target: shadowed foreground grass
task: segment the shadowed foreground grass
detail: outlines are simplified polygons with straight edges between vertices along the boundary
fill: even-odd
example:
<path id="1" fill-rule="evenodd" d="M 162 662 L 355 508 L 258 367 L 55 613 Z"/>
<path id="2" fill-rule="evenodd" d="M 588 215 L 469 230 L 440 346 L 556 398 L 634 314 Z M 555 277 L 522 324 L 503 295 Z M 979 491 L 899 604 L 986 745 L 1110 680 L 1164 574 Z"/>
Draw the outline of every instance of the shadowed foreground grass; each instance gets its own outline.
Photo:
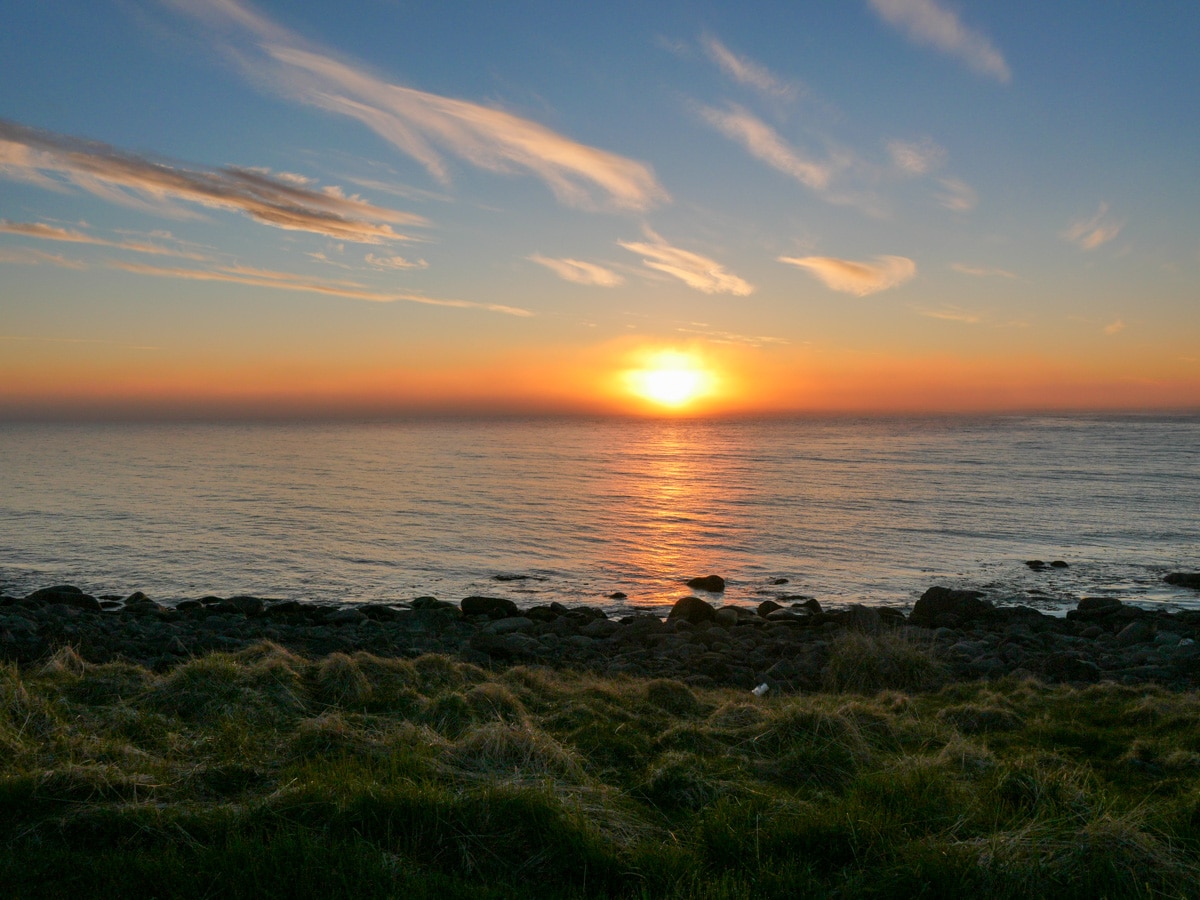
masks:
<path id="1" fill-rule="evenodd" d="M 846 649 L 863 663 L 830 672 L 830 687 L 861 692 L 756 698 L 741 691 L 699 690 L 667 680 L 612 679 L 519 667 L 496 673 L 436 655 L 406 660 L 336 654 L 313 662 L 271 644 L 193 660 L 163 675 L 125 664 L 90 666 L 66 648 L 39 670 L 0 666 L 0 886 L 14 897 L 402 897 L 406 898 L 923 896 L 1182 897 L 1200 896 L 1200 697 L 1148 687 L 1048 687 L 1029 681 L 950 685 L 933 692 L 938 667 L 912 648 L 860 645 Z"/>

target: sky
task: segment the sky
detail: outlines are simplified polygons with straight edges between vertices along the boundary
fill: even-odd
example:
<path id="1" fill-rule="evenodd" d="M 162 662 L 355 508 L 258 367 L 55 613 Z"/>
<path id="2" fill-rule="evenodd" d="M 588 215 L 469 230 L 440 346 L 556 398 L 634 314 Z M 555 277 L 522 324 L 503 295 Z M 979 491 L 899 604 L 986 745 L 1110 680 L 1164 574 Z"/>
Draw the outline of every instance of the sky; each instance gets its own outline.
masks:
<path id="1" fill-rule="evenodd" d="M 383 415 L 444 412 L 689 414 L 1200 409 L 1200 43 L 1200 5 L 1185 2 L 902 0 L 624 3 L 197 0 L 0 0 L 0 418 L 255 415 Z"/>

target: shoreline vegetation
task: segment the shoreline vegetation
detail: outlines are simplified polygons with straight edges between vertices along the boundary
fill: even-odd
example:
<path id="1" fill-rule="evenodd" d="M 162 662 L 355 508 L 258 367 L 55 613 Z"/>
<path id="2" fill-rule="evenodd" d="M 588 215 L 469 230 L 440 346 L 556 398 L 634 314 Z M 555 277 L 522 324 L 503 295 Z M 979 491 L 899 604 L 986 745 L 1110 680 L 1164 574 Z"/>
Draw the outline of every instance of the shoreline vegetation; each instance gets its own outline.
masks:
<path id="1" fill-rule="evenodd" d="M 109 602 L 62 585 L 0 602 L 0 882 L 12 897 L 645 897 L 745 898 L 810 896 L 1185 897 L 1200 895 L 1200 613 L 1146 611 L 1106 598 L 1086 598 L 1063 619 L 1021 607 L 995 607 L 976 592 L 934 586 L 906 613 L 874 606 L 825 611 L 814 601 L 742 611 L 687 597 L 666 620 L 648 614 L 611 620 L 601 610 L 556 605 L 522 610 L 500 597 L 336 607 L 246 597 L 209 598 L 166 608 L 138 593 Z"/>

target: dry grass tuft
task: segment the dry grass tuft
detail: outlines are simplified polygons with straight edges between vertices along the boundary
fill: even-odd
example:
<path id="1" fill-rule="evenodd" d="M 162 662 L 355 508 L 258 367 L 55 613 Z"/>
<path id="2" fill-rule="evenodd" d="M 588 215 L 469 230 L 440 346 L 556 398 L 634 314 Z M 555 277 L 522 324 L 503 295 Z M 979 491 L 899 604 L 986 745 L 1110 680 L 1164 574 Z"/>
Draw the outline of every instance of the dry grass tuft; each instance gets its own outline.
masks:
<path id="1" fill-rule="evenodd" d="M 885 690 L 924 691 L 940 687 L 946 680 L 945 668 L 936 656 L 935 647 L 930 637 L 915 635 L 911 629 L 891 629 L 875 634 L 849 632 L 838 635 L 831 644 L 828 661 L 822 675 L 823 687 L 828 690 L 870 694 Z"/>
<path id="2" fill-rule="evenodd" d="M 523 723 L 491 722 L 470 728 L 447 753 L 447 762 L 460 771 L 499 780 L 520 782 L 530 780 L 558 779 L 578 783 L 583 777 L 583 768 L 577 756 L 545 732 Z"/>
<path id="3" fill-rule="evenodd" d="M 318 664 L 315 679 L 316 694 L 322 702 L 335 706 L 350 707 L 361 707 L 371 699 L 372 685 L 360 668 L 356 660 L 343 653 L 332 653 Z"/>

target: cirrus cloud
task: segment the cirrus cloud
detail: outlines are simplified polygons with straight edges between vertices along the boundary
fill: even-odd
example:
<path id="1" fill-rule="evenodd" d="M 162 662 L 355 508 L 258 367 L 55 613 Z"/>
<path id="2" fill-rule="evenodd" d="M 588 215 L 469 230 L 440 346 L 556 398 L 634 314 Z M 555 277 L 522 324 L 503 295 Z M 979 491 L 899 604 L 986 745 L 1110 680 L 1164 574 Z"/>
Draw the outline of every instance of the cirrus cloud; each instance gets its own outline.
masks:
<path id="1" fill-rule="evenodd" d="M 373 205 L 356 197 L 346 197 L 336 186 L 321 190 L 298 184 L 293 176 L 279 178 L 260 170 L 232 167 L 209 169 L 153 160 L 105 144 L 27 127 L 15 122 L 0 119 L 0 176 L 36 183 L 48 187 L 72 186 L 109 201 L 175 216 L 196 216 L 193 210 L 176 205 L 181 202 L 205 208 L 241 212 L 257 222 L 288 230 L 312 232 L 340 240 L 369 243 L 410 239 L 389 224 L 426 225 L 424 217 Z"/>
<path id="2" fill-rule="evenodd" d="M 615 287 L 624 283 L 624 279 L 617 273 L 600 265 L 570 258 L 548 258 L 536 253 L 528 257 L 529 260 L 545 267 L 566 281 L 583 285 L 606 287 Z"/>
<path id="3" fill-rule="evenodd" d="M 1108 204 L 1102 202 L 1093 217 L 1076 219 L 1062 235 L 1064 239 L 1088 251 L 1095 249 L 1117 237 L 1123 227 L 1124 223 L 1110 216 Z"/>
<path id="4" fill-rule="evenodd" d="M 643 265 L 678 279 L 694 289 L 708 294 L 725 293 L 737 296 L 747 296 L 754 291 L 754 286 L 727 270 L 722 265 L 707 257 L 672 246 L 651 230 L 646 229 L 646 242 L 618 242 L 619 246 L 643 257 Z"/>
<path id="5" fill-rule="evenodd" d="M 869 0 L 869 4 L 882 19 L 902 32 L 915 43 L 932 47 L 961 60 L 978 73 L 990 76 L 1003 83 L 1011 81 L 1011 72 L 1002 54 L 995 48 L 987 37 L 963 24 L 956 13 L 939 5 L 935 0 Z"/>
<path id="6" fill-rule="evenodd" d="M 795 257 L 779 257 L 777 261 L 808 270 L 832 290 L 862 296 L 868 295 L 900 285 L 915 276 L 917 269 L 912 259 L 900 256 L 885 255 L 876 257 L 870 261 L 855 261 L 821 256 Z"/>

